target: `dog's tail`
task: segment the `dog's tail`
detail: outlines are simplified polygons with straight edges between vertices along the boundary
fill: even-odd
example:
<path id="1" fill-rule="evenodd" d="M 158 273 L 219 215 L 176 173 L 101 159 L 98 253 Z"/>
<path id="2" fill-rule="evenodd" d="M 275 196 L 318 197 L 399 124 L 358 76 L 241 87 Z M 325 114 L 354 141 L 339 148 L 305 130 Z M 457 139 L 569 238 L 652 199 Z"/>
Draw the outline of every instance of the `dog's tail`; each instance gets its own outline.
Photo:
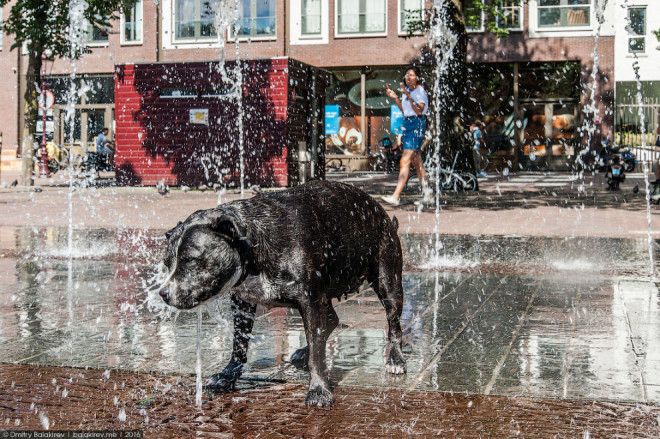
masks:
<path id="1" fill-rule="evenodd" d="M 398 231 L 399 223 L 397 218 L 395 217 L 397 216 L 393 216 L 392 219 L 393 229 L 395 232 Z"/>

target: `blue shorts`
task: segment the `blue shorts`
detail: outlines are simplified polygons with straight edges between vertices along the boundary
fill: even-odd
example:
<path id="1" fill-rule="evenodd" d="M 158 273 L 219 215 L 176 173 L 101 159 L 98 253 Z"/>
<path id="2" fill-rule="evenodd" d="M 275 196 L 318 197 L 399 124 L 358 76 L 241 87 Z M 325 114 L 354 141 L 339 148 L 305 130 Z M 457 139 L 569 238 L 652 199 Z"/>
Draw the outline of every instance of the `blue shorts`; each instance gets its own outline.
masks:
<path id="1" fill-rule="evenodd" d="M 414 151 L 419 150 L 423 142 L 426 129 L 426 116 L 411 116 L 406 118 L 405 116 L 402 127 L 402 146 L 404 150 L 412 150 Z"/>

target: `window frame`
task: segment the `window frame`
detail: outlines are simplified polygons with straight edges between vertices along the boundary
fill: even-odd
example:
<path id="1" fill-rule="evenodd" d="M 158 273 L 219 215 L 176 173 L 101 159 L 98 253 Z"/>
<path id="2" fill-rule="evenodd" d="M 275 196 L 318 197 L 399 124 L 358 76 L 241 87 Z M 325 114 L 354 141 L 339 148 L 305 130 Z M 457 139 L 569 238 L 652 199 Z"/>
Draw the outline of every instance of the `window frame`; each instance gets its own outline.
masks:
<path id="1" fill-rule="evenodd" d="M 144 33 L 144 0 L 135 0 L 134 10 L 137 10 L 136 6 L 139 4 L 141 25 L 140 26 L 139 38 L 135 40 L 127 40 L 125 30 L 126 19 L 124 11 L 121 11 L 120 18 L 120 43 L 122 46 L 139 45 L 143 45 Z M 133 23 L 138 23 L 135 19 Z"/>
<path id="2" fill-rule="evenodd" d="M 272 35 L 263 36 L 253 35 L 246 35 L 248 36 L 240 35 L 235 35 L 234 29 L 228 29 L 228 41 L 236 41 L 237 37 L 239 41 L 276 41 L 277 39 L 278 26 L 277 21 L 278 21 L 277 12 L 278 3 L 277 0 L 268 0 L 273 2 L 275 7 L 274 24 L 274 31 Z M 256 8 L 256 0 L 248 0 L 251 4 L 251 10 Z M 240 9 L 244 5 L 241 3 L 245 0 L 238 0 Z M 252 17 L 250 18 L 254 19 L 257 17 Z M 288 1 L 290 0 L 283 0 Z"/>
<path id="3" fill-rule="evenodd" d="M 485 7 L 481 9 L 480 14 L 480 27 L 478 28 L 471 28 L 467 26 L 467 23 L 465 26 L 465 30 L 467 34 L 481 33 L 485 32 Z"/>
<path id="4" fill-rule="evenodd" d="M 105 47 L 109 46 L 110 34 L 110 29 L 97 26 L 87 20 L 86 26 L 85 37 L 85 43 L 87 47 L 95 48 L 96 47 Z M 95 28 L 100 31 L 105 32 L 107 38 L 104 40 L 96 40 L 92 39 L 93 32 Z"/>
<path id="5" fill-rule="evenodd" d="M 402 17 L 404 9 L 403 8 L 403 4 L 405 0 L 397 0 L 397 7 L 398 5 L 397 14 L 397 28 L 399 36 L 404 36 L 409 34 L 403 27 L 403 22 Z M 422 20 L 424 20 L 425 0 L 418 0 L 420 7 L 420 11 L 422 14 Z M 412 35 L 424 35 L 423 31 L 413 32 Z"/>
<path id="6" fill-rule="evenodd" d="M 646 50 L 647 22 L 647 5 L 627 5 L 627 26 L 626 24 L 627 41 L 626 48 L 627 46 L 627 52 L 626 52 L 628 56 L 633 56 L 642 54 L 646 54 Z M 643 21 L 644 28 L 642 34 L 632 34 L 628 29 L 632 30 L 632 21 L 630 16 L 630 12 L 634 9 L 640 9 L 644 10 L 644 23 Z M 636 51 L 632 51 L 630 47 L 630 43 L 632 39 L 637 40 L 643 40 L 643 50 Z"/>
<path id="7" fill-rule="evenodd" d="M 514 0 L 519 4 L 516 6 L 502 6 L 498 8 L 501 12 L 497 14 L 496 20 L 496 24 L 498 28 L 506 29 L 508 31 L 515 32 L 519 32 L 524 30 L 524 7 L 523 0 Z M 503 11 L 508 9 L 514 10 L 517 9 L 519 10 L 519 27 L 501 27 L 500 20 L 500 14 L 503 14 Z"/>
<path id="8" fill-rule="evenodd" d="M 319 0 L 319 9 L 320 7 L 319 16 L 319 32 L 311 34 L 311 33 L 307 34 L 303 32 L 303 18 L 304 4 L 306 0 L 300 0 L 300 19 L 299 40 L 315 40 L 322 39 L 323 35 L 323 4 L 324 0 Z"/>
<path id="9" fill-rule="evenodd" d="M 340 1 L 358 1 L 360 0 L 335 0 L 334 5 L 334 36 L 336 39 L 345 38 L 363 38 L 382 37 L 388 35 L 388 0 L 380 0 L 384 5 L 384 31 L 374 32 L 340 33 L 339 20 Z"/>
<path id="10" fill-rule="evenodd" d="M 219 41 L 219 40 L 214 23 L 213 26 L 214 35 L 210 36 L 198 36 L 179 38 L 177 36 L 177 5 L 179 1 L 186 1 L 184 0 L 172 0 L 171 3 L 172 6 L 171 11 L 171 22 L 172 44 L 199 43 L 211 43 Z M 197 22 L 201 22 L 201 3 L 206 0 L 194 0 L 200 7 L 197 16 L 195 17 Z"/>
<path id="11" fill-rule="evenodd" d="M 568 31 L 573 31 L 588 30 L 592 29 L 594 9 L 593 0 L 589 0 L 588 3 L 572 5 L 558 5 L 542 6 L 540 2 L 544 0 L 536 0 L 536 31 L 539 32 Z M 566 25 L 547 26 L 541 25 L 540 12 L 545 9 L 571 9 L 573 8 L 577 8 L 581 9 L 588 8 L 587 17 L 590 23 L 583 25 L 578 25 L 574 26 Z"/>

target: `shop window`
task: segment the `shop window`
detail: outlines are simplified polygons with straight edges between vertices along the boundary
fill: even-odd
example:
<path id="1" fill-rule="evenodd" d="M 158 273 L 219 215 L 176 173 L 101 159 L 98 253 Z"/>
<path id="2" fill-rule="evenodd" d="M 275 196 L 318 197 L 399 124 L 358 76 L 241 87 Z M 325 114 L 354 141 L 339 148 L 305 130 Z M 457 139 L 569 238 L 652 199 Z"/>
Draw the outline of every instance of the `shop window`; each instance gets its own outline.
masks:
<path id="1" fill-rule="evenodd" d="M 466 0 L 464 3 L 464 15 L 466 31 L 469 32 L 484 32 L 484 8 L 483 1 L 479 0 Z"/>
<path id="2" fill-rule="evenodd" d="M 386 4 L 385 0 L 337 0 L 336 8 L 337 14 L 337 33 L 340 35 L 363 34 L 381 34 L 386 32 Z"/>
<path id="3" fill-rule="evenodd" d="M 522 30 L 522 0 L 502 0 L 501 4 L 498 6 L 497 17 L 497 23 L 498 27 L 511 30 Z"/>
<path id="4" fill-rule="evenodd" d="M 240 38 L 271 38 L 276 36 L 276 0 L 242 0 L 239 9 L 240 17 L 238 34 Z"/>
<path id="5" fill-rule="evenodd" d="M 399 0 L 399 33 L 409 33 L 411 29 L 419 28 L 420 27 L 416 24 L 421 22 L 423 18 L 423 0 Z"/>
<path id="6" fill-rule="evenodd" d="M 121 17 L 121 44 L 138 44 L 142 43 L 143 10 L 143 0 L 136 0 L 133 4 L 125 9 Z"/>
<path id="7" fill-rule="evenodd" d="M 175 40 L 212 40 L 216 38 L 216 34 L 214 22 L 215 18 L 215 10 L 217 9 L 219 0 L 175 0 L 174 16 L 175 24 Z"/>
<path id="8" fill-rule="evenodd" d="M 321 35 L 321 31 L 322 7 L 321 0 L 302 0 L 301 17 L 301 37 L 315 37 Z"/>
<path id="9" fill-rule="evenodd" d="M 538 7 L 538 24 L 540 28 L 584 27 L 590 25 L 591 5 L 591 0 L 539 0 Z"/>
<path id="10" fill-rule="evenodd" d="M 628 53 L 641 53 L 645 52 L 646 17 L 646 7 L 630 7 L 628 10 L 628 24 L 627 28 L 628 34 Z"/>

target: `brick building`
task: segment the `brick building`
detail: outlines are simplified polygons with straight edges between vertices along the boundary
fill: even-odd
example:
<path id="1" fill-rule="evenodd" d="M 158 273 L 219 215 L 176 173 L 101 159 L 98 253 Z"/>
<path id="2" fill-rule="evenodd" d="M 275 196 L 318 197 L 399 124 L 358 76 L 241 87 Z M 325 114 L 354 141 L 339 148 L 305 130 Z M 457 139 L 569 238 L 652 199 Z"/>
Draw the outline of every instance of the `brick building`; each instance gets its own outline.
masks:
<path id="1" fill-rule="evenodd" d="M 406 23 L 425 4 L 424 0 L 238 0 L 242 17 L 239 35 L 230 35 L 226 56 L 230 60 L 236 56 L 232 41 L 238 38 L 240 55 L 242 60 L 288 58 L 330 71 L 335 78 L 326 95 L 327 103 L 339 106 L 340 130 L 326 138 L 326 161 L 353 168 L 366 167 L 370 154 L 383 136 L 389 135 L 391 103 L 384 101 L 384 83 L 398 84 L 405 66 L 418 60 L 427 39 L 422 35 L 409 37 Z M 469 1 L 466 8 L 470 30 L 469 61 L 473 63 L 475 98 L 474 116 L 484 119 L 495 149 L 510 155 L 516 148 L 529 158 L 541 157 L 549 151 L 561 158 L 572 153 L 565 139 L 577 137 L 584 104 L 591 91 L 581 83 L 590 84 L 596 15 L 593 0 L 507 0 L 495 19 L 484 13 L 473 13 Z M 114 131 L 119 116 L 114 90 L 116 65 L 212 62 L 219 59 L 219 42 L 214 30 L 214 2 L 203 0 L 138 0 L 130 11 L 125 11 L 109 30 L 89 29 L 89 45 L 91 52 L 78 61 L 78 71 L 88 91 L 77 103 L 75 142 L 85 148 L 103 125 Z M 5 35 L 0 46 L 0 73 L 5 80 L 0 93 L 0 130 L 2 134 L 2 165 L 0 179 L 7 181 L 18 168 L 14 158 L 20 143 L 22 96 L 25 86 L 26 57 L 18 51 L 10 51 L 10 37 Z M 613 4 L 608 2 L 598 44 L 599 58 L 598 86 L 599 118 L 606 133 L 611 129 L 614 46 Z M 45 65 L 49 86 L 55 92 L 55 102 L 48 130 L 57 142 L 63 143 L 67 133 L 61 116 L 64 105 L 62 92 L 70 66 L 68 61 L 59 60 Z M 490 19 L 509 30 L 508 36 L 499 37 L 485 30 Z"/>

